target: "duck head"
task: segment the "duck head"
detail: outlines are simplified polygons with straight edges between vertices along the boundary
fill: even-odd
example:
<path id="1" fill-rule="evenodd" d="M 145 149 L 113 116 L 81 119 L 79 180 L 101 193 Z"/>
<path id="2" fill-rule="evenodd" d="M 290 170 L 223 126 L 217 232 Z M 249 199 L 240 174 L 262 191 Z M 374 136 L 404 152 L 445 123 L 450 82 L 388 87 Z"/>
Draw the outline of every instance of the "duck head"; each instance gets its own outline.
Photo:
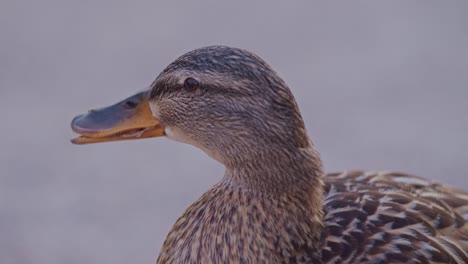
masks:
<path id="1" fill-rule="evenodd" d="M 171 139 L 194 145 L 203 150 L 212 157 L 228 166 L 247 160 L 258 159 L 266 155 L 274 159 L 275 154 L 293 149 L 309 147 L 310 142 L 294 97 L 286 84 L 267 63 L 253 53 L 244 50 L 222 46 L 212 46 L 194 50 L 181 56 L 164 69 L 148 89 L 111 106 L 90 111 L 73 119 L 71 128 L 81 136 L 71 141 L 76 144 L 82 144 L 166 136 Z"/>

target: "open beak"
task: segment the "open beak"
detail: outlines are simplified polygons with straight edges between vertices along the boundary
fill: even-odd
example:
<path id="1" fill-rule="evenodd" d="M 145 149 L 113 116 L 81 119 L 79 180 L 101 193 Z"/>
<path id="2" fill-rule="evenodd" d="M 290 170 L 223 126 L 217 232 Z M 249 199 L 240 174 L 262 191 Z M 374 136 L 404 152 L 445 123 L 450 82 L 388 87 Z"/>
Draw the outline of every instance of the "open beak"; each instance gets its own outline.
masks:
<path id="1" fill-rule="evenodd" d="M 71 124 L 72 130 L 81 136 L 70 140 L 75 144 L 84 144 L 135 139 L 140 139 L 154 137 L 159 137 L 164 135 L 164 129 L 160 124 L 159 120 L 154 118 L 150 109 L 148 99 L 147 92 L 141 92 L 116 104 L 103 108 L 95 110 L 90 110 L 88 113 L 80 115 L 74 118 Z"/>

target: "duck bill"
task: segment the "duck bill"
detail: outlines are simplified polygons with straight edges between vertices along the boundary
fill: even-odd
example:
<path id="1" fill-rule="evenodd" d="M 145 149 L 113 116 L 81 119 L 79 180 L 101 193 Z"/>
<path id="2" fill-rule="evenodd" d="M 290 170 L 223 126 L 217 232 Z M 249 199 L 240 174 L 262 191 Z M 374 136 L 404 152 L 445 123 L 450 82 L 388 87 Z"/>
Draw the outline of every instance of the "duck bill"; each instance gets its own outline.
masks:
<path id="1" fill-rule="evenodd" d="M 164 135 L 164 129 L 160 124 L 159 120 L 154 118 L 150 109 L 148 99 L 147 92 L 141 92 L 116 104 L 103 108 L 89 111 L 88 113 L 80 115 L 74 118 L 71 124 L 72 130 L 80 136 L 70 141 L 75 144 L 84 144 L 105 142 L 148 138 L 155 137 L 159 137 Z"/>

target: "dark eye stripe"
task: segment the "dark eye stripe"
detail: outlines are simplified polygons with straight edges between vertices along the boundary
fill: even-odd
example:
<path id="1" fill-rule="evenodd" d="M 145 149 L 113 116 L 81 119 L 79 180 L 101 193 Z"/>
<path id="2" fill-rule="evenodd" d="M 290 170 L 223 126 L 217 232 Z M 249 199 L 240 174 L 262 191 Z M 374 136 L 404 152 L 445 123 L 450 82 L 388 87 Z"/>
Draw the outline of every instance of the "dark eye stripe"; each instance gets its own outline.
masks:
<path id="1" fill-rule="evenodd" d="M 154 85 L 154 86 L 149 93 L 149 99 L 152 100 L 158 97 L 160 97 L 164 94 L 169 93 L 173 91 L 180 90 L 178 89 L 183 88 L 189 91 L 193 91 L 197 90 L 200 86 L 200 82 L 197 80 L 193 78 L 190 77 L 185 80 L 183 85 L 182 87 L 179 85 L 175 83 L 171 82 L 161 82 L 157 84 Z"/>
<path id="2" fill-rule="evenodd" d="M 173 81 L 160 81 L 156 84 L 153 87 L 149 92 L 149 99 L 153 100 L 162 96 L 166 94 L 178 91 L 182 89 L 186 90 L 187 92 L 196 91 L 197 89 L 203 91 L 199 95 L 207 93 L 213 94 L 217 94 L 228 95 L 234 97 L 251 96 L 258 93 L 264 92 L 266 91 L 246 89 L 240 90 L 234 87 L 227 86 L 227 87 L 214 86 L 213 84 L 207 83 L 204 82 L 202 86 L 198 80 L 189 77 L 185 80 L 183 86 Z"/>

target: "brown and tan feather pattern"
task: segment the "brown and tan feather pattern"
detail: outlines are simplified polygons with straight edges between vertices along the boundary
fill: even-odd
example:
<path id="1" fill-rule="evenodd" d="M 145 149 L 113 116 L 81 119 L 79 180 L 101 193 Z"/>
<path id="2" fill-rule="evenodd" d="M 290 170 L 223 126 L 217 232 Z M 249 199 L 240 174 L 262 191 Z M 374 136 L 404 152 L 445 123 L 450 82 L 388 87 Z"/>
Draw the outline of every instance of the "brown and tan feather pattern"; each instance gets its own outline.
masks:
<path id="1" fill-rule="evenodd" d="M 423 178 L 400 173 L 355 171 L 324 175 L 320 157 L 308 135 L 299 108 L 289 87 L 268 64 L 255 54 L 244 50 L 222 46 L 212 46 L 194 50 L 181 56 L 163 70 L 152 84 L 148 92 L 142 94 L 151 109 L 150 124 L 156 119 L 168 138 L 194 145 L 225 166 L 225 174 L 221 181 L 213 186 L 182 214 L 169 233 L 160 252 L 158 263 L 458 263 L 468 263 L 468 192 L 444 185 L 433 183 Z M 89 127 L 80 127 L 76 123 L 88 124 L 86 115 L 75 118 L 74 125 L 81 131 L 93 132 L 94 123 Z M 107 110 L 91 111 L 92 120 L 106 121 Z M 188 80 L 196 85 L 190 88 L 186 85 Z M 123 116 L 128 119 L 127 106 Z M 118 104 L 106 109 L 119 108 Z"/>
<path id="2" fill-rule="evenodd" d="M 152 85 L 150 96 L 157 114 L 169 137 L 197 146 L 226 166 L 226 172 L 222 181 L 211 188 L 196 202 L 186 210 L 171 230 L 161 250 L 158 263 L 468 263 L 468 235 L 466 222 L 468 215 L 468 194 L 444 185 L 434 184 L 422 178 L 398 173 L 369 173 L 357 171 L 323 176 L 321 160 L 308 136 L 297 104 L 288 86 L 267 63 L 254 54 L 244 50 L 219 46 L 214 46 L 195 50 L 183 55 L 165 69 Z M 177 86 L 186 77 L 197 78 L 202 84 L 198 93 L 186 93 Z"/>
<path id="3" fill-rule="evenodd" d="M 158 263 L 221 263 L 225 262 L 246 263 L 468 263 L 468 192 L 444 185 L 433 183 L 423 178 L 406 174 L 391 172 L 375 172 L 351 171 L 342 173 L 328 174 L 324 177 L 325 186 L 323 212 L 323 217 L 312 217 L 307 211 L 312 201 L 303 196 L 285 195 L 278 197 L 270 197 L 230 185 L 226 180 L 215 185 L 187 210 L 178 220 L 164 243 Z M 313 236 L 320 232 L 320 239 Z M 233 256 L 242 256 L 234 260 Z"/>
<path id="4" fill-rule="evenodd" d="M 324 215 L 325 228 L 322 234 L 324 241 L 322 252 L 322 259 L 326 263 L 468 263 L 468 192 L 455 189 L 449 186 L 433 183 L 423 178 L 400 173 L 351 171 L 343 173 L 330 174 L 325 177 L 326 187 L 324 205 Z"/>
<path id="5" fill-rule="evenodd" d="M 196 202 L 185 211 L 172 228 L 162 248 L 158 263 L 320 263 L 319 244 L 319 234 L 322 227 L 320 217 L 311 217 L 308 209 L 311 201 L 300 195 L 282 195 L 278 197 L 270 197 L 232 186 L 224 181 L 215 185 Z"/>

